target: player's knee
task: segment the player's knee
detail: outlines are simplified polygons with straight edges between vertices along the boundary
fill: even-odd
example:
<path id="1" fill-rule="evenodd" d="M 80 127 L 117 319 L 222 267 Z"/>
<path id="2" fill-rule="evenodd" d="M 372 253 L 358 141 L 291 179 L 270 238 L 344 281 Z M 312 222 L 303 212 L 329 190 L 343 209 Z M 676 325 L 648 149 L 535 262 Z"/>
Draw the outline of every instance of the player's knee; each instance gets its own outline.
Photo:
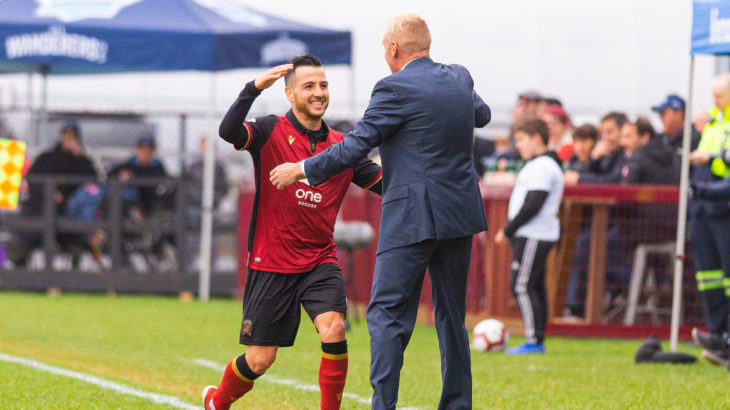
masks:
<path id="1" fill-rule="evenodd" d="M 276 351 L 272 352 L 259 352 L 255 354 L 251 355 L 247 352 L 246 357 L 249 366 L 254 373 L 259 374 L 263 374 L 274 363 L 276 356 Z"/>
<path id="2" fill-rule="evenodd" d="M 344 318 L 338 317 L 319 330 L 322 342 L 327 343 L 338 342 L 344 340 L 346 336 L 346 327 Z"/>

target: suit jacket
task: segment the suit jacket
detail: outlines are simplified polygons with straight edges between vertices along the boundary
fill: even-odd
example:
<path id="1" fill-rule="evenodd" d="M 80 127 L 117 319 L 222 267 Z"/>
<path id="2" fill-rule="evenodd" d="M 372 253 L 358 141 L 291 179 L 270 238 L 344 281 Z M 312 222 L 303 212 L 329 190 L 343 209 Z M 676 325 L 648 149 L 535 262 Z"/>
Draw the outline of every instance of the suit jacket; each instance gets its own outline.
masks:
<path id="1" fill-rule="evenodd" d="M 355 164 L 373 148 L 378 146 L 382 161 L 383 193 L 380 235 L 378 253 L 430 239 L 444 239 L 468 236 L 487 229 L 485 213 L 472 158 L 474 126 L 483 127 L 491 120 L 491 113 L 489 108 L 473 89 L 473 79 L 463 66 L 439 64 L 426 57 L 412 60 L 402 70 L 382 79 L 375 85 L 369 105 L 363 117 L 341 143 L 314 157 L 308 159 L 303 163 L 309 184 L 317 185 Z"/>

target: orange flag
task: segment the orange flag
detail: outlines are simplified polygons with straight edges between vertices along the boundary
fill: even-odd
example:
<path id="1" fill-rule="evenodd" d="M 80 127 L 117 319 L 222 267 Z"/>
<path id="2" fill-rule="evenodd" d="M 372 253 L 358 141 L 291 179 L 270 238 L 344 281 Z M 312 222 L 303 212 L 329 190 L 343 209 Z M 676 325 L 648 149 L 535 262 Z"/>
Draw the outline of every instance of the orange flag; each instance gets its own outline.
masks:
<path id="1" fill-rule="evenodd" d="M 26 146 L 25 142 L 0 138 L 0 209 L 16 209 L 18 204 L 23 165 L 25 157 Z"/>

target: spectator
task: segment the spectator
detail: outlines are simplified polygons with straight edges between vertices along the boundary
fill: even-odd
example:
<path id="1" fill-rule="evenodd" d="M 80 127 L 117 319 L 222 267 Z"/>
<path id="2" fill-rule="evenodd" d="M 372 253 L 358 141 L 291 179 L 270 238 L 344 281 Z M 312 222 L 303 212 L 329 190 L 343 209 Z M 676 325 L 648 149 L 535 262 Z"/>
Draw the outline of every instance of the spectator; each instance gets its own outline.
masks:
<path id="1" fill-rule="evenodd" d="M 513 110 L 513 119 L 514 123 L 517 123 L 524 119 L 539 118 L 545 107 L 544 99 L 539 92 L 533 90 L 529 90 L 519 94 L 517 103 Z"/>
<path id="2" fill-rule="evenodd" d="M 52 150 L 43 153 L 34 161 L 27 174 L 29 178 L 45 176 L 85 176 L 97 178 L 97 173 L 91 159 L 85 155 L 79 125 L 74 121 L 68 121 L 63 125 L 58 142 Z M 30 252 L 41 244 L 42 236 L 40 232 L 20 232 L 8 244 L 8 258 L 17 266 L 25 265 Z M 44 199 L 44 183 L 36 179 L 29 181 L 28 199 L 22 204 L 21 216 L 40 216 L 42 212 Z M 72 183 L 61 183 L 56 186 L 51 199 L 55 204 L 57 215 L 64 214 L 70 195 L 82 184 L 76 182 Z M 56 238 L 62 248 L 67 252 L 76 254 L 79 246 L 83 242 L 77 234 L 67 234 L 59 233 Z"/>
<path id="3" fill-rule="evenodd" d="M 621 171 L 626 161 L 626 158 L 620 144 L 621 127 L 627 122 L 627 118 L 624 113 L 616 112 L 611 112 L 602 117 L 600 125 L 600 138 L 597 142 L 591 154 L 591 171 L 582 173 L 571 171 L 565 172 L 565 185 L 574 185 L 578 183 L 616 183 L 620 182 L 621 176 Z"/>
<path id="4" fill-rule="evenodd" d="M 568 115 L 561 105 L 554 104 L 548 106 L 542 116 L 542 120 L 547 123 L 549 131 L 549 140 L 548 149 L 556 152 L 562 162 L 567 162 L 573 154 L 573 148 L 571 138 L 571 123 Z"/>
<path id="5" fill-rule="evenodd" d="M 591 170 L 591 152 L 596 143 L 598 136 L 598 130 L 591 124 L 585 124 L 576 128 L 573 133 L 573 147 L 574 155 L 568 160 L 567 167 L 568 169 L 579 173 L 588 172 Z"/>
<path id="6" fill-rule="evenodd" d="M 138 138 L 135 150 L 135 155 L 127 161 L 112 168 L 109 172 L 109 177 L 114 177 L 123 183 L 134 182 L 134 178 L 143 178 L 156 177 L 160 178 L 167 177 L 168 175 L 163 164 L 156 156 L 156 142 L 153 136 L 145 134 Z M 149 217 L 154 210 L 162 204 L 161 198 L 168 190 L 161 184 L 151 186 L 147 185 L 136 186 L 132 188 L 131 203 L 126 205 L 133 205 L 132 212 L 136 219 Z"/>
<path id="7" fill-rule="evenodd" d="M 663 131 L 661 135 L 662 142 L 671 147 L 673 151 L 680 155 L 682 151 L 682 139 L 684 131 L 685 111 L 685 101 L 680 97 L 674 94 L 670 94 L 659 104 L 652 107 L 652 110 L 658 112 L 663 125 Z M 699 131 L 692 127 L 691 132 L 691 152 L 697 148 L 701 136 Z"/>
<path id="8" fill-rule="evenodd" d="M 673 148 L 669 145 L 665 144 L 655 131 L 648 119 L 641 117 L 634 122 L 628 122 L 623 125 L 621 131 L 621 145 L 627 160 L 621 172 L 621 182 L 628 184 L 679 184 L 679 163 L 678 158 L 673 152 Z"/>
<path id="9" fill-rule="evenodd" d="M 189 255 L 194 255 L 198 248 L 199 236 L 199 226 L 202 212 L 204 156 L 209 141 L 205 137 L 200 140 L 199 148 L 200 152 L 199 158 L 191 164 L 184 174 L 187 192 L 186 199 L 187 204 L 186 208 L 188 220 L 188 225 L 192 230 L 189 237 L 190 241 L 188 248 L 190 250 Z M 216 161 L 214 165 L 215 169 L 214 201 L 213 205 L 214 209 L 217 209 L 221 201 L 226 195 L 228 191 L 228 184 L 225 169 L 220 161 Z M 194 270 L 197 265 L 191 264 L 189 270 Z M 216 257 L 214 253 L 212 260 L 215 261 Z M 215 252 L 217 245 L 211 249 Z M 191 263 L 195 261 L 190 258 Z M 215 242 L 216 237 L 212 238 Z"/>

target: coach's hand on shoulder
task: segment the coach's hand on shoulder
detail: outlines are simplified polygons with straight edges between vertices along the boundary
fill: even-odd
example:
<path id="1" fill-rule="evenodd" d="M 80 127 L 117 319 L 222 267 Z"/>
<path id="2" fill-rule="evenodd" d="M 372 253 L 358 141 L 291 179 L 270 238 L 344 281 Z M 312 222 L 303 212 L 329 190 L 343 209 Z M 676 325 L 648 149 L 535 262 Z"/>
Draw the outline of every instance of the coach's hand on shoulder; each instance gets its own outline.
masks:
<path id="1" fill-rule="evenodd" d="M 277 189 L 281 190 L 288 186 L 293 184 L 299 180 L 305 178 L 305 176 L 302 171 L 303 160 L 296 163 L 283 163 L 274 168 L 270 173 L 270 181 Z"/>
<path id="2" fill-rule="evenodd" d="M 288 71 L 293 68 L 293 64 L 284 64 L 269 69 L 258 77 L 256 79 L 254 83 L 255 87 L 260 90 L 268 88 L 280 78 L 286 75 Z"/>

